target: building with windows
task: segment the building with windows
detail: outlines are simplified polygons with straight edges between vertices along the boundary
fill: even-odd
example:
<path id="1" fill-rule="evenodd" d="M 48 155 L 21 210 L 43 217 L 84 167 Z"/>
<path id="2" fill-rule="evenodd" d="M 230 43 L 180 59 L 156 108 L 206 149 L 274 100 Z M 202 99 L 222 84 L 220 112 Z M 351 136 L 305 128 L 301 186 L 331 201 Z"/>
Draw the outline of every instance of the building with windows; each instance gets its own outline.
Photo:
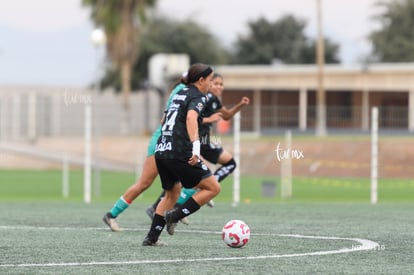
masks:
<path id="1" fill-rule="evenodd" d="M 368 130 L 370 126 L 370 111 L 373 106 L 379 107 L 379 127 L 383 129 L 397 129 L 414 131 L 414 63 L 395 63 L 393 64 L 369 64 L 362 66 L 326 65 L 323 70 L 323 86 L 326 96 L 327 129 L 355 129 Z M 251 106 L 243 110 L 242 130 L 263 133 L 268 129 L 282 128 L 297 129 L 303 131 L 314 129 L 316 120 L 316 92 L 318 88 L 318 69 L 316 65 L 295 65 L 243 66 L 218 66 L 214 69 L 224 76 L 225 91 L 223 97 L 224 104 L 232 104 L 237 102 L 241 96 L 248 96 L 251 100 Z"/>

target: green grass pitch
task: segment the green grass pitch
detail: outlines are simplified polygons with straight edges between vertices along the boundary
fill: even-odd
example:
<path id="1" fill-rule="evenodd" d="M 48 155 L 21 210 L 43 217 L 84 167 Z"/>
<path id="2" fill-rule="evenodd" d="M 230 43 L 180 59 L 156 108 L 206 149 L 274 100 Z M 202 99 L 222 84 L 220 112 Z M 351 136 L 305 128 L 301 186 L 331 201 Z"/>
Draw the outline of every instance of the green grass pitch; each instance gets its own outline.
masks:
<path id="1" fill-rule="evenodd" d="M 190 226 L 180 224 L 174 237 L 162 232 L 161 239 L 168 243 L 169 247 L 142 247 L 141 243 L 151 224 L 144 211 L 161 190 L 158 181 L 138 199 L 117 219 L 125 231 L 113 233 L 100 221 L 103 215 L 135 178 L 133 174 L 102 173 L 100 195 L 94 195 L 90 205 L 82 203 L 82 172 L 72 170 L 70 196 L 67 200 L 61 197 L 61 173 L 57 171 L 40 172 L 28 171 L 1 171 L 0 173 L 0 274 L 223 274 L 391 274 L 410 274 L 414 268 L 414 233 L 413 229 L 414 219 L 413 187 L 410 181 L 380 180 L 379 205 L 369 205 L 369 181 L 357 179 L 316 179 L 294 178 L 293 199 L 280 200 L 278 190 L 278 180 L 274 180 L 276 184 L 276 191 L 273 197 L 263 197 L 262 183 L 274 179 L 255 177 L 242 177 L 240 204 L 236 207 L 231 206 L 231 179 L 223 183 L 223 191 L 215 200 L 217 205 L 212 209 L 205 207 L 190 217 Z M 249 244 L 241 249 L 229 249 L 221 240 L 220 232 L 223 225 L 230 219 L 243 219 L 251 228 L 251 238 Z M 372 243 L 379 245 L 370 247 Z"/>
<path id="2" fill-rule="evenodd" d="M 11 201 L 18 200 L 29 201 L 62 201 L 62 171 L 0 170 L 0 200 Z M 326 202 L 370 202 L 370 179 L 324 178 L 297 178 L 293 177 L 293 196 L 289 201 Z M 280 180 L 276 178 L 253 176 L 241 176 L 240 200 L 247 203 L 264 202 L 275 202 L 280 201 Z M 93 193 L 91 198 L 95 201 L 112 201 L 121 195 L 129 186 L 135 182 L 135 175 L 131 173 L 119 173 L 103 171 L 100 174 L 100 182 L 97 189 L 96 181 L 92 178 L 92 185 Z M 380 179 L 378 185 L 378 197 L 380 202 L 413 202 L 414 194 L 414 181 L 410 179 Z M 69 197 L 66 201 L 83 201 L 83 174 L 81 170 L 70 171 L 69 180 L 70 184 Z M 162 192 L 158 176 L 152 186 L 141 196 L 136 200 L 151 202 Z M 228 202 L 232 200 L 232 178 L 228 177 L 222 184 L 222 191 L 216 199 L 219 202 Z M 269 196 L 263 196 L 263 185 L 269 182 L 275 185 L 274 193 Z"/>

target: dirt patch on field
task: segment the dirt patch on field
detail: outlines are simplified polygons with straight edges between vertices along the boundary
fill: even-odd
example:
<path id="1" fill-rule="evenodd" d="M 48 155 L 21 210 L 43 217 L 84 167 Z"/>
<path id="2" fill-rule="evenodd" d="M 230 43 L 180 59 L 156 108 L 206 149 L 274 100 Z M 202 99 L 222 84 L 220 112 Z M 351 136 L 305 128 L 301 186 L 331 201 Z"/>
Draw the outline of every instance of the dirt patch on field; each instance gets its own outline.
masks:
<path id="1" fill-rule="evenodd" d="M 293 176 L 334 177 L 361 177 L 366 178 L 370 177 L 371 146 L 369 138 L 350 138 L 336 138 L 318 139 L 304 138 L 294 139 L 289 149 L 286 145 L 283 138 L 267 139 L 243 138 L 241 142 L 239 167 L 242 175 L 280 176 L 282 162 L 280 158 L 292 158 Z M 95 140 L 92 148 L 95 160 L 99 154 L 99 160 L 110 162 L 140 169 L 145 158 L 149 137 L 103 137 Z M 414 177 L 414 143 L 407 138 L 380 138 L 379 145 L 379 177 L 388 178 L 409 178 Z M 83 138 L 43 138 L 32 144 L 23 144 L 42 151 L 82 158 L 84 149 Z M 0 151 L 0 168 L 61 169 L 62 163 L 58 161 L 38 157 Z M 220 140 L 225 149 L 233 153 L 233 140 L 229 138 L 224 138 Z"/>

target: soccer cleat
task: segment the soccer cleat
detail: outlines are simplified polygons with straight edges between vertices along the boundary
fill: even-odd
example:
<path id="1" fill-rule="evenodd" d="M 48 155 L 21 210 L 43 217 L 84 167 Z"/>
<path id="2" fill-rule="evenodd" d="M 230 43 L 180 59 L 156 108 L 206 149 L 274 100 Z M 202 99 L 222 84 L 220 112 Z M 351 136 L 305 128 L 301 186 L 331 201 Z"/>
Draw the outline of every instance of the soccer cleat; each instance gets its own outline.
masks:
<path id="1" fill-rule="evenodd" d="M 207 206 L 210 206 L 208 207 L 213 208 L 215 203 L 213 202 L 215 201 L 211 200 L 207 202 Z"/>
<path id="2" fill-rule="evenodd" d="M 146 237 L 143 242 L 142 245 L 145 246 L 168 246 L 168 244 L 160 240 L 155 241 L 157 242 L 153 242 L 147 237 Z"/>
<path id="3" fill-rule="evenodd" d="M 190 223 L 187 217 L 183 217 L 185 218 L 180 219 L 180 222 L 186 225 L 190 225 L 188 224 Z"/>
<path id="4" fill-rule="evenodd" d="M 102 220 L 113 232 L 118 232 L 123 230 L 119 227 L 119 226 L 116 220 L 116 218 L 114 218 L 110 212 L 109 212 L 105 214 Z"/>
<path id="5" fill-rule="evenodd" d="M 177 222 L 174 222 L 172 219 L 171 215 L 173 210 L 169 210 L 171 211 L 166 211 L 164 215 L 166 223 L 166 229 L 169 235 L 174 235 L 176 226 L 177 226 Z"/>
<path id="6" fill-rule="evenodd" d="M 151 220 L 151 222 L 153 218 L 155 213 L 155 208 L 154 210 L 153 206 L 151 206 L 146 209 L 146 213 L 149 217 Z"/>

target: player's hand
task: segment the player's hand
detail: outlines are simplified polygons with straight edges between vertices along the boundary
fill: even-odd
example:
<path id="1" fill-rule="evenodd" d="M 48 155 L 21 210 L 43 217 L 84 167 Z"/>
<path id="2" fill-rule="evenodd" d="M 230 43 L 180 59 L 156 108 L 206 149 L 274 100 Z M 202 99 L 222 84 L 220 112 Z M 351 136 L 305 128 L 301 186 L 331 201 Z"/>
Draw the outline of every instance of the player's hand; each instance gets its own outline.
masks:
<path id="1" fill-rule="evenodd" d="M 188 164 L 192 166 L 196 165 L 199 161 L 199 157 L 196 155 L 192 155 L 190 159 L 188 160 Z"/>
<path id="2" fill-rule="evenodd" d="M 248 105 L 250 103 L 250 99 L 247 97 L 242 97 L 241 102 L 240 100 L 241 104 L 246 105 Z"/>

